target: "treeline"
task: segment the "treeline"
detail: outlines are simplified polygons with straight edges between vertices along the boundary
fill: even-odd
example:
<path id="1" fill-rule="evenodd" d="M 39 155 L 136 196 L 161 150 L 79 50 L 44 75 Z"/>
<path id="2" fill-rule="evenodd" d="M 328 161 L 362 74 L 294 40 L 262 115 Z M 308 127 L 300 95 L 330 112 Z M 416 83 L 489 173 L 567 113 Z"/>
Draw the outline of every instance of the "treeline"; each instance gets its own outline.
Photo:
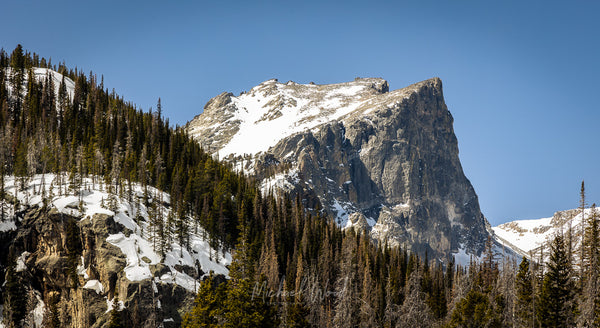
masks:
<path id="1" fill-rule="evenodd" d="M 580 262 L 576 263 L 571 238 L 556 238 L 550 251 L 550 262 L 545 268 L 523 259 L 519 266 L 513 261 L 495 259 L 491 241 L 487 245 L 483 260 L 465 267 L 455 266 L 449 258 L 446 264 L 410 253 L 406 250 L 375 243 L 364 233 L 341 229 L 330 219 L 305 212 L 301 199 L 292 199 L 286 195 L 262 194 L 253 182 L 205 153 L 180 127 L 172 127 L 162 115 L 160 99 L 155 110 L 144 112 L 103 87 L 95 75 L 67 69 L 64 64 L 54 67 L 48 60 L 26 52 L 19 45 L 10 55 L 0 50 L 0 193 L 5 198 L 3 176 L 13 175 L 26 179 L 35 174 L 54 173 L 61 177 L 66 171 L 71 186 L 86 177 L 100 178 L 116 194 L 129 198 L 132 180 L 170 193 L 173 208 L 171 217 L 161 217 L 160 210 L 151 219 L 153 239 L 165 239 L 173 234 L 184 247 L 189 230 L 199 226 L 208 232 L 213 248 L 234 249 L 234 261 L 230 267 L 230 279 L 212 275 L 201 283 L 195 307 L 183 320 L 186 327 L 540 327 L 597 326 L 599 314 L 598 282 L 599 236 L 596 216 L 592 215 L 587 224 Z M 75 82 L 72 98 L 65 79 L 55 86 L 51 75 L 36 80 L 33 67 L 50 67 Z M 19 300 L 7 298 L 7 306 Z"/>

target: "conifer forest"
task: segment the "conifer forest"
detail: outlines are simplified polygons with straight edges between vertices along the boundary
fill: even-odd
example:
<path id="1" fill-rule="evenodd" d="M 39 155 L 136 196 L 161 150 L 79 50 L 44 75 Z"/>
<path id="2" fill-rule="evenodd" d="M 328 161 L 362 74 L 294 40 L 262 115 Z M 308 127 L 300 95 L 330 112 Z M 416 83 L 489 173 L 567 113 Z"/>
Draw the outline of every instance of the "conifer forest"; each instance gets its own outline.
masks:
<path id="1" fill-rule="evenodd" d="M 358 229 L 342 229 L 325 212 L 306 208 L 301 199 L 280 190 L 262 190 L 253 177 L 210 155 L 179 126 L 173 126 L 163 114 L 159 97 L 155 108 L 144 111 L 104 86 L 103 77 L 47 59 L 18 47 L 10 52 L 0 51 L 0 194 L 3 204 L 16 204 L 16 196 L 5 190 L 5 180 L 11 177 L 23 184 L 36 175 L 55 175 L 55 184 L 67 185 L 64 192 L 76 194 L 90 182 L 107 185 L 113 196 L 131 199 L 132 183 L 147 189 L 151 187 L 169 194 L 172 209 L 167 216 L 157 210 L 149 212 L 148 235 L 157 253 L 165 256 L 173 240 L 189 249 L 189 234 L 200 229 L 217 254 L 232 253 L 228 276 L 207 272 L 199 280 L 194 304 L 181 315 L 181 327 L 600 327 L 600 228 L 595 210 L 584 223 L 582 246 L 576 250 L 573 244 L 574 228 L 556 236 L 545 253 L 548 259 L 543 264 L 538 257 L 508 257 L 494 252 L 491 238 L 480 258 L 472 257 L 468 265 L 455 263 L 452 258 L 440 259 L 375 240 Z M 0 281 L 5 322 L 18 328 L 26 314 L 20 282 L 25 277 L 15 270 L 17 255 L 7 257 L 8 264 Z M 135 320 L 113 309 L 107 327 L 136 326 Z M 76 254 L 82 243 L 76 234 L 67 235 L 69 243 L 65 254 Z M 62 74 L 62 81 L 56 83 L 50 73 L 37 79 L 34 68 L 45 68 Z M 49 315 L 44 327 L 60 327 L 60 320 Z M 71 97 L 66 86 L 66 78 L 75 82 Z M 582 211 L 585 207 L 585 190 L 581 185 Z M 148 208 L 156 205 L 142 198 Z M 9 215 L 2 206 L 2 219 Z M 47 304 L 48 313 L 54 313 Z"/>

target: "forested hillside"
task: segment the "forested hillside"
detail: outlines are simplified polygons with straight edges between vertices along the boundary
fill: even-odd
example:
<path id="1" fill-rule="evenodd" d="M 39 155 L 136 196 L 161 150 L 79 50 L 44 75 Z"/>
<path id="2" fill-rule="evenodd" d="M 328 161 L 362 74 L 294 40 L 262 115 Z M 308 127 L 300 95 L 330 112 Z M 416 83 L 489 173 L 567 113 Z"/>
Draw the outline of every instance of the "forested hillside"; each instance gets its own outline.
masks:
<path id="1" fill-rule="evenodd" d="M 2 220 L 16 215 L 20 206 L 15 195 L 5 190 L 7 177 L 13 176 L 24 185 L 36 174 L 53 174 L 66 177 L 70 191 L 75 195 L 88 179 L 111 186 L 109 192 L 130 199 L 133 182 L 170 193 L 171 214 L 163 218 L 160 211 L 149 212 L 149 234 L 162 257 L 168 250 L 170 238 L 190 249 L 188 237 L 192 229 L 203 228 L 214 249 L 233 251 L 233 262 L 229 268 L 229 277 L 207 273 L 200 282 L 194 308 L 183 317 L 183 327 L 504 327 L 556 327 L 597 325 L 599 316 L 598 277 L 599 242 L 596 216 L 592 215 L 588 226 L 584 262 L 574 263 L 568 245 L 561 236 L 554 241 L 547 267 L 541 267 L 524 259 L 518 267 L 514 259 L 494 259 L 490 239 L 481 263 L 472 262 L 467 268 L 453 265 L 452 259 L 442 263 L 373 241 L 369 236 L 351 229 L 342 230 L 327 216 L 309 214 L 303 209 L 302 200 L 282 193 L 263 194 L 252 180 L 207 155 L 181 128 L 170 126 L 167 118 L 162 117 L 160 98 L 155 109 L 145 112 L 106 89 L 94 74 L 70 69 L 25 51 L 19 46 L 10 54 L 0 51 L 0 194 L 3 204 L 14 204 L 13 211 L 2 211 Z M 6 258 L 2 268 L 6 283 L 2 289 L 6 326 L 20 327 L 24 315 L 18 307 L 18 282 L 25 277 L 14 269 L 17 257 Z M 135 312 L 115 309 L 105 327 L 142 326 L 140 320 L 128 315 Z M 60 327 L 61 323 L 49 309 L 45 315 L 47 326 Z M 49 68 L 46 78 L 36 78 L 34 68 Z M 55 86 L 50 70 L 63 74 L 62 80 Z M 71 99 L 67 78 L 74 82 Z"/>

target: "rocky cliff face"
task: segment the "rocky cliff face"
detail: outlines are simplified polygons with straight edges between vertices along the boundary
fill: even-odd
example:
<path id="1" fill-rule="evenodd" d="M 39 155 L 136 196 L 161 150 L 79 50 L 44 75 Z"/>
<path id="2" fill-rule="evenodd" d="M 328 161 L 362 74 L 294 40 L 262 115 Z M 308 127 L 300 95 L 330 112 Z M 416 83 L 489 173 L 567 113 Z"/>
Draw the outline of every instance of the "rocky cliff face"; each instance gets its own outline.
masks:
<path id="1" fill-rule="evenodd" d="M 4 266 L 10 263 L 10 258 L 18 258 L 16 274 L 26 295 L 25 299 L 28 315 L 24 322 L 31 327 L 42 327 L 42 323 L 49 323 L 52 317 L 57 317 L 61 327 L 102 327 L 106 325 L 110 317 L 109 307 L 113 307 L 116 300 L 123 302 L 121 314 L 122 318 L 127 325 L 141 327 L 155 327 L 167 318 L 181 319 L 178 306 L 188 309 L 193 302 L 194 294 L 177 285 L 153 284 L 151 279 L 133 282 L 126 278 L 123 270 L 127 264 L 127 258 L 117 247 L 107 242 L 106 238 L 111 234 L 121 232 L 124 228 L 116 223 L 111 216 L 99 214 L 85 220 L 60 213 L 54 209 L 48 211 L 37 208 L 32 208 L 24 211 L 21 228 L 3 236 L 8 242 L 2 245 L 5 257 L 1 260 Z M 70 245 L 72 242 L 79 243 L 79 247 Z M 88 269 L 82 269 L 81 264 L 85 263 Z M 160 270 L 160 266 L 156 266 L 153 270 Z M 157 301 L 163 304 L 159 309 Z"/>
<path id="2" fill-rule="evenodd" d="M 15 187 L 15 179 L 9 178 L 5 187 L 8 197 L 0 202 L 0 283 L 3 287 L 0 291 L 4 310 L 2 323 L 9 327 L 15 323 L 16 311 L 24 312 L 23 327 L 107 327 L 112 314 L 111 309 L 115 309 L 126 327 L 178 327 L 184 315 L 192 306 L 198 281 L 211 270 L 218 274 L 227 274 L 226 264 L 230 263 L 231 256 L 211 249 L 199 234 L 190 233 L 190 246 L 183 248 L 172 240 L 162 256 L 152 243 L 158 242 L 149 223 L 150 203 L 166 217 L 169 210 L 169 196 L 149 187 L 145 197 L 142 187 L 133 184 L 127 200 L 110 193 L 97 182 L 93 184 L 91 179 L 84 179 L 86 187 L 74 196 L 67 185 L 61 186 L 59 179 L 52 175 L 30 178 L 25 188 Z"/>
<path id="3" fill-rule="evenodd" d="M 388 83 L 381 79 L 358 79 L 352 82 L 330 85 L 303 85 L 290 82 L 284 84 L 270 80 L 237 97 L 225 92 L 209 101 L 204 111 L 187 125 L 188 131 L 208 150 L 261 180 L 264 190 L 280 188 L 301 196 L 307 207 L 326 211 L 343 227 L 360 226 L 378 240 L 405 246 L 421 253 L 428 250 L 430 257 L 447 258 L 451 253 L 481 254 L 487 235 L 487 222 L 481 213 L 476 193 L 462 170 L 458 155 L 458 145 L 453 130 L 453 119 L 444 102 L 441 79 L 435 78 L 389 92 Z"/>

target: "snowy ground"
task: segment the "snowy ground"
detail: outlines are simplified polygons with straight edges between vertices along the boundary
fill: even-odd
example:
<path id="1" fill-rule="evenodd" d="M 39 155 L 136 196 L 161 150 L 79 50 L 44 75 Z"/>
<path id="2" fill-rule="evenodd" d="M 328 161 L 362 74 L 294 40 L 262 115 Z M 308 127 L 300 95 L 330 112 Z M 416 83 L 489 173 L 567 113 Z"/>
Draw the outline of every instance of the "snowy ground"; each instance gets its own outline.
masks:
<path id="1" fill-rule="evenodd" d="M 163 259 L 154 248 L 150 230 L 148 209 L 144 204 L 144 188 L 136 184 L 132 185 L 131 191 L 125 186 L 121 196 L 117 196 L 108 191 L 109 187 L 99 179 L 85 178 L 80 187 L 75 190 L 69 187 L 68 177 L 64 175 L 45 174 L 47 175 L 37 175 L 25 181 L 20 178 L 5 177 L 5 190 L 11 195 L 15 195 L 21 204 L 36 205 L 41 206 L 44 202 L 60 212 L 83 218 L 92 218 L 94 214 L 100 213 L 114 216 L 114 220 L 133 232 L 127 236 L 122 232 L 108 236 L 107 242 L 119 247 L 127 259 L 127 265 L 124 270 L 127 278 L 131 281 L 139 281 L 152 278 L 150 266 L 161 262 L 170 268 L 170 272 L 154 279 L 157 282 L 177 284 L 191 291 L 196 291 L 197 283 L 192 277 L 175 269 L 176 265 L 195 267 L 197 262 L 205 273 L 212 271 L 218 274 L 228 275 L 227 265 L 231 263 L 231 254 L 212 249 L 204 238 L 202 229 L 198 227 L 196 234 L 192 219 L 188 218 L 190 225 L 190 244 L 188 249 L 174 242 L 170 243 L 168 250 Z M 157 209 L 165 220 L 170 210 L 169 206 L 170 198 L 168 194 L 161 192 L 149 186 L 147 193 L 150 202 L 161 200 L 166 206 L 158 205 Z M 14 214 L 14 205 L 2 202 L 6 217 L 0 220 L 0 231 L 15 230 L 16 226 Z M 94 280 L 87 280 L 84 287 L 103 294 L 104 288 L 101 282 Z M 86 264 L 82 261 L 77 270 L 84 279 L 88 279 Z M 23 259 L 18 264 L 18 268 L 24 270 L 24 259 L 30 254 L 22 254 Z"/>

